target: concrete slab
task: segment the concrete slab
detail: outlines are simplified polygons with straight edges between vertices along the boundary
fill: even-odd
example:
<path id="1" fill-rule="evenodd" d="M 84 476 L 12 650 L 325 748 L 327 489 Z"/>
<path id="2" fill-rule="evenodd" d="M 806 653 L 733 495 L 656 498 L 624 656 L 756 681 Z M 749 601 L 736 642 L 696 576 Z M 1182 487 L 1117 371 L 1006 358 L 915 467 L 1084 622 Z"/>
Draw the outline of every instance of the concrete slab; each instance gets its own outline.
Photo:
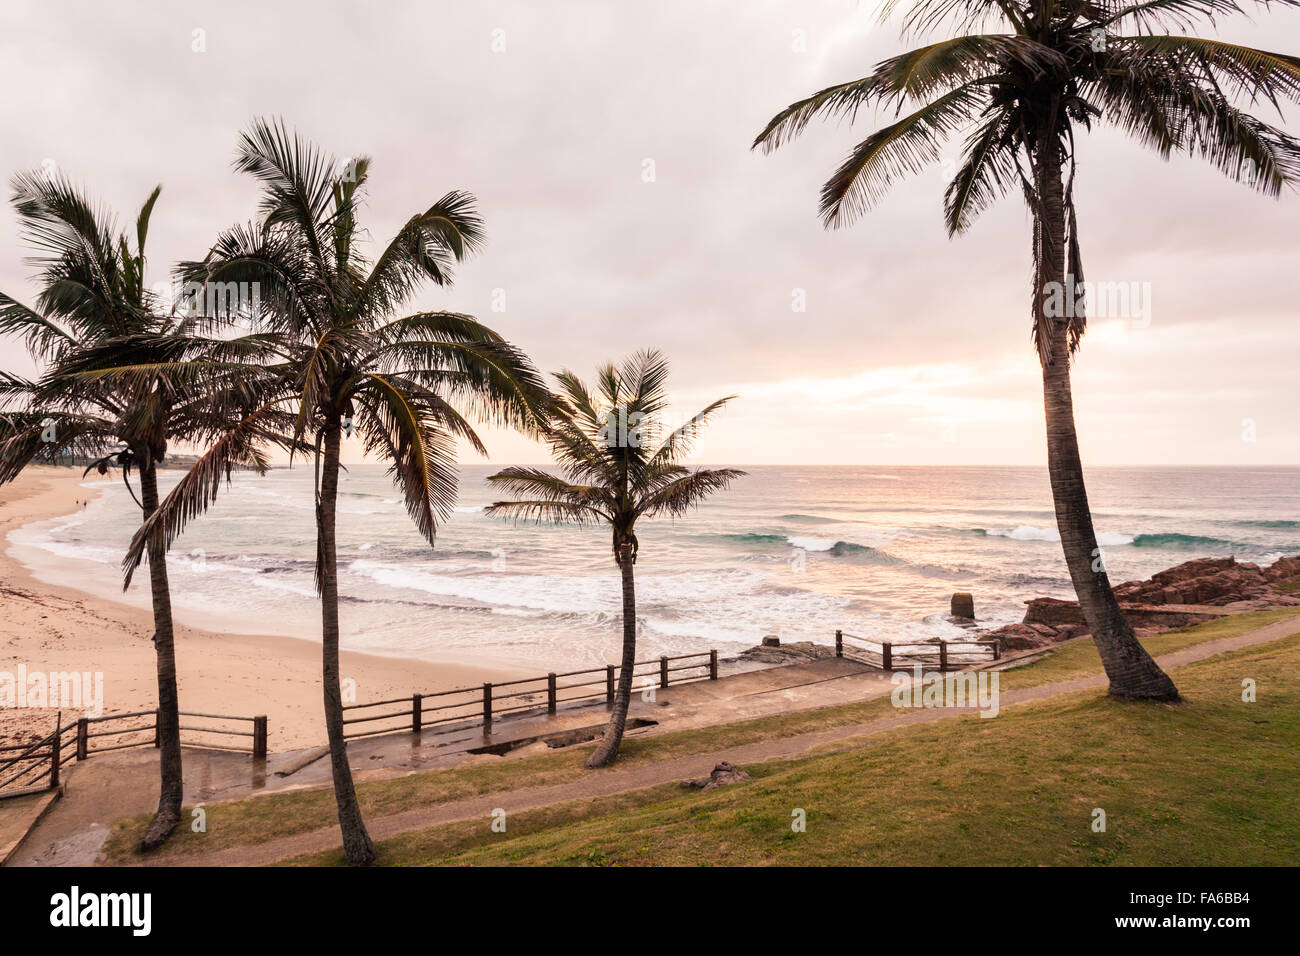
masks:
<path id="1" fill-rule="evenodd" d="M 60 786 L 25 796 L 8 797 L 0 802 L 0 866 L 4 866 L 15 854 L 33 829 L 61 796 L 62 790 Z"/>

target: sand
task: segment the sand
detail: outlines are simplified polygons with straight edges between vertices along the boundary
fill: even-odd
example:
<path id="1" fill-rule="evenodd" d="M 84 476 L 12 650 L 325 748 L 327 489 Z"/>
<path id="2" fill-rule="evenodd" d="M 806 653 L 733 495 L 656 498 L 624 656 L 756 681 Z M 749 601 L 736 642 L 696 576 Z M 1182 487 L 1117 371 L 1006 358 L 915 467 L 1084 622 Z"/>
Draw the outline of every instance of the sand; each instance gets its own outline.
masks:
<path id="1" fill-rule="evenodd" d="M 10 554 L 9 532 L 28 523 L 74 513 L 93 490 L 82 487 L 81 469 L 32 466 L 11 484 L 0 487 L 0 676 L 54 672 L 103 672 L 103 712 L 124 712 L 156 708 L 156 667 L 151 638 L 154 630 L 150 611 L 76 590 L 71 567 L 67 586 L 40 581 Z M 217 633 L 177 623 L 176 650 L 181 710 L 248 716 L 269 716 L 269 746 L 274 752 L 325 743 L 320 682 L 320 643 L 288 637 Z M 523 676 L 515 671 L 341 652 L 341 673 L 355 681 L 357 701 L 387 699 Z M 0 746 L 36 739 L 54 729 L 55 709 L 0 707 Z M 81 715 L 64 711 L 64 722 Z M 141 570 L 141 588 L 147 584 L 147 572 Z"/>

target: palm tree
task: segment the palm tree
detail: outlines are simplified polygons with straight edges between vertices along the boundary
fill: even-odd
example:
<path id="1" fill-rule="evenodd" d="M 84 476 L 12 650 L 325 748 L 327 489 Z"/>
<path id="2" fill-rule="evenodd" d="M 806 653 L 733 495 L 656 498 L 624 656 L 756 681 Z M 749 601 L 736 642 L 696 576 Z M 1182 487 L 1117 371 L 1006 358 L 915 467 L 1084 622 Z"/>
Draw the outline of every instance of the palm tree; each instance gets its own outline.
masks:
<path id="1" fill-rule="evenodd" d="M 432 546 L 436 529 L 456 500 L 455 454 L 459 438 L 482 454 L 485 448 L 469 422 L 470 417 L 536 432 L 544 422 L 551 397 L 527 357 L 469 315 L 449 312 L 419 312 L 399 318 L 392 317 L 426 281 L 442 287 L 451 284 L 450 266 L 482 245 L 482 226 L 471 195 L 453 191 L 410 219 L 372 263 L 360 248 L 357 215 L 370 164 L 366 157 L 342 165 L 277 122 L 257 121 L 241 139 L 236 166 L 262 182 L 261 220 L 223 232 L 204 262 L 183 264 L 180 277 L 207 287 L 234 282 L 257 283 L 262 306 L 261 355 L 261 405 L 214 442 L 135 537 L 126 565 L 128 578 L 144 549 L 170 541 L 214 500 L 233 451 L 245 446 L 265 417 L 286 409 L 292 413 L 294 436 L 311 442 L 315 455 L 317 544 L 316 582 L 322 601 L 322 684 L 335 794 L 344 850 L 353 865 L 372 863 L 377 854 L 363 822 L 347 757 L 340 684 L 336 507 L 342 440 L 357 433 L 366 454 L 385 458 L 416 527 Z"/>
<path id="2" fill-rule="evenodd" d="M 238 344 L 209 341 L 194 333 L 194 323 L 167 308 L 164 296 L 145 285 L 145 248 L 150 218 L 161 187 L 154 189 L 137 216 L 134 240 L 117 232 L 112 217 L 92 203 L 65 178 L 32 173 L 13 178 L 13 201 L 26 237 L 37 252 L 33 259 L 41 286 L 35 310 L 0 292 L 0 333 L 21 336 L 43 373 L 37 382 L 7 372 L 0 375 L 0 406 L 10 410 L 0 431 L 0 484 L 14 479 L 29 463 L 67 458 L 92 459 L 87 471 L 119 467 L 145 521 L 158 506 L 157 468 L 165 458 L 169 439 L 203 442 L 211 423 L 230 413 L 241 390 L 225 380 L 219 361 L 186 369 L 160 367 L 149 360 L 154 352 L 183 350 L 196 355 L 215 349 L 238 349 Z M 157 813 L 140 846 L 147 851 L 161 845 L 179 822 L 182 796 L 182 768 L 173 627 L 165 548 L 152 545 L 148 552 L 157 670 L 161 790 Z M 116 375 L 103 371 L 122 362 L 125 355 L 133 356 L 133 372 Z M 129 480 L 133 468 L 139 475 L 140 494 L 137 498 Z M 245 455 L 237 463 L 257 465 Z"/>
<path id="3" fill-rule="evenodd" d="M 638 519 L 663 515 L 680 516 L 745 473 L 734 469 L 687 469 L 679 461 L 689 451 L 700 426 L 734 396 L 715 401 L 679 428 L 664 435 L 663 413 L 667 405 L 666 383 L 669 362 L 657 351 L 642 351 L 616 367 L 609 363 L 597 371 L 598 398 L 572 372 L 564 371 L 556 375 L 560 390 L 546 436 L 564 473 L 558 476 L 536 468 L 509 466 L 487 480 L 521 500 L 497 501 L 484 511 L 488 515 L 575 524 L 604 523 L 611 527 L 613 557 L 621 573 L 623 641 L 620 674 L 609 725 L 599 746 L 586 763 L 589 768 L 604 767 L 615 759 L 623 735 L 631 697 L 636 648 L 636 615 L 634 569 L 639 545 L 635 530 Z"/>
<path id="4" fill-rule="evenodd" d="M 1217 15 L 1244 12 L 1234 0 L 915 0 L 904 16 L 904 32 L 917 35 L 948 26 L 960 34 L 882 61 L 868 76 L 824 89 L 776 114 L 753 144 L 770 152 L 797 135 L 818 115 L 853 117 L 863 106 L 878 105 L 901 116 L 861 141 L 821 189 L 821 215 L 828 228 L 847 224 L 869 209 L 897 179 L 940 159 L 943 143 L 956 132 L 969 129 L 959 167 L 945 193 L 945 220 L 950 236 L 966 231 L 978 215 L 1009 190 L 1021 190 L 1033 217 L 1032 334 L 1042 369 L 1049 470 L 1060 537 L 1072 582 L 1109 678 L 1110 693 L 1121 697 L 1178 700 L 1175 686 L 1137 641 L 1113 594 L 1093 529 L 1074 424 L 1069 365 L 1086 327 L 1082 309 L 1060 309 L 1063 298 L 1074 304 L 1084 278 L 1073 195 L 1076 134 L 1104 121 L 1166 158 L 1175 151 L 1202 157 L 1232 180 L 1273 197 L 1300 175 L 1300 142 L 1235 104 L 1300 99 L 1300 58 L 1192 36 L 1153 34 L 1152 29 L 1184 29 Z M 1004 33 L 976 33 L 992 23 L 1003 26 Z M 900 4 L 887 0 L 882 19 Z"/>

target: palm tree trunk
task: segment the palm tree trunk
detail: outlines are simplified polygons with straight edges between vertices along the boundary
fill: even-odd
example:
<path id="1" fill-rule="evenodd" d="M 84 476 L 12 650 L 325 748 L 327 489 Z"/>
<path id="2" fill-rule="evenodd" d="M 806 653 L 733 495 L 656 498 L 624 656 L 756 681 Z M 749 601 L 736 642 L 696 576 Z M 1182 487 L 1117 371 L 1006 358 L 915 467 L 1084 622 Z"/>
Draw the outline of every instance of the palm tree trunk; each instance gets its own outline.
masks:
<path id="1" fill-rule="evenodd" d="M 636 613 L 633 552 L 631 546 L 623 546 L 617 555 L 622 581 L 622 595 L 623 647 L 620 673 L 609 724 L 599 746 L 586 763 L 587 768 L 598 768 L 606 766 L 615 759 L 625 730 L 632 689 L 636 650 Z"/>
<path id="2" fill-rule="evenodd" d="M 350 864 L 367 865 L 376 861 L 377 852 L 365 828 L 355 790 L 344 737 L 343 710 L 340 685 L 338 591 L 336 543 L 336 504 L 340 463 L 340 426 L 337 419 L 326 428 L 318 512 L 318 575 L 322 600 L 323 648 L 322 678 L 326 724 L 331 760 L 334 789 L 344 850 Z"/>
<path id="3" fill-rule="evenodd" d="M 146 852 L 161 846 L 179 823 L 183 796 L 182 756 L 179 734 L 179 705 L 174 645 L 174 631 L 166 562 L 166 547 L 160 542 L 149 544 L 148 558 L 155 629 L 154 637 L 158 691 L 157 736 L 159 746 L 161 786 L 157 813 L 141 842 L 141 850 Z M 140 455 L 141 501 L 146 518 L 153 514 L 159 503 L 156 467 L 151 454 Z"/>
<path id="4" fill-rule="evenodd" d="M 1088 502 L 1073 413 L 1070 373 L 1069 323 L 1066 317 L 1047 314 L 1051 283 L 1064 292 L 1056 301 L 1074 299 L 1074 277 L 1066 277 L 1066 231 L 1061 149 L 1053 131 L 1040 137 L 1041 147 L 1035 172 L 1036 186 L 1041 200 L 1036 240 L 1038 266 L 1033 307 L 1042 335 L 1049 336 L 1050 350 L 1042 369 L 1047 439 L 1048 468 L 1059 532 L 1072 583 L 1110 683 L 1109 693 L 1118 697 L 1178 701 L 1178 689 L 1137 640 L 1114 595 L 1099 551 Z"/>

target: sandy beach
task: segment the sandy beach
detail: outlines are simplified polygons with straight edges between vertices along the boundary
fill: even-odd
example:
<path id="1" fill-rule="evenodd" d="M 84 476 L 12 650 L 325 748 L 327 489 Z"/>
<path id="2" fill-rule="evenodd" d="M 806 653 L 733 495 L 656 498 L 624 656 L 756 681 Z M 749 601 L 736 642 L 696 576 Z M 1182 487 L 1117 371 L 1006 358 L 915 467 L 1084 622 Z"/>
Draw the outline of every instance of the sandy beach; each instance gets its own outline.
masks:
<path id="1" fill-rule="evenodd" d="M 147 609 L 92 596 L 69 586 L 54 585 L 34 577 L 10 552 L 8 533 L 26 524 L 73 513 L 95 490 L 82 487 L 81 469 L 41 466 L 28 468 L 14 483 L 0 487 L 0 674 L 67 672 L 103 672 L 103 711 L 132 711 L 156 707 L 155 658 L 150 640 L 153 632 L 152 615 Z M 176 630 L 177 663 L 182 710 L 268 716 L 272 751 L 324 743 L 319 645 L 311 641 L 279 636 L 217 633 L 178 623 Z M 342 652 L 342 675 L 355 681 L 358 701 L 404 696 L 418 690 L 426 692 L 520 676 L 515 672 Z M 0 708 L 0 745 L 33 739 L 54 729 L 55 709 Z"/>

